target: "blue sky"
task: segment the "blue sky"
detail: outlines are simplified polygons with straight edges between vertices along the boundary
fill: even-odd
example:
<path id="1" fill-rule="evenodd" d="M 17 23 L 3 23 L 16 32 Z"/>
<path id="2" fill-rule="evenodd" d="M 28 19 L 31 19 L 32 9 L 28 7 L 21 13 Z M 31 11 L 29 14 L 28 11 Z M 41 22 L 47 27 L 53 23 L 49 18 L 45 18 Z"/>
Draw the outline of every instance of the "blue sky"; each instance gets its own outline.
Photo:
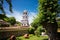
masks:
<path id="1" fill-rule="evenodd" d="M 29 11 L 32 11 L 36 12 L 37 11 L 38 1 L 36 0 L 12 0 L 13 8 L 14 9 L 20 11 L 26 10 L 25 9 Z"/>
<path id="2" fill-rule="evenodd" d="M 19 11 L 27 10 L 30 11 L 37 12 L 38 0 L 12 0 L 13 9 Z M 8 9 L 6 8 L 8 8 L 6 1 L 4 4 L 4 8 Z"/>
<path id="3" fill-rule="evenodd" d="M 4 6 L 6 13 L 7 16 L 10 17 L 12 16 L 15 17 L 17 21 L 21 21 L 22 19 L 23 11 L 26 10 L 28 11 L 29 19 L 28 18 L 29 22 L 30 23 L 31 23 L 34 15 L 35 17 L 37 13 L 38 4 L 38 0 L 12 0 L 12 3 L 13 7 L 12 5 L 13 11 L 13 13 L 10 12 L 8 8 L 8 5 L 5 0 L 4 3 L 5 1 Z"/>

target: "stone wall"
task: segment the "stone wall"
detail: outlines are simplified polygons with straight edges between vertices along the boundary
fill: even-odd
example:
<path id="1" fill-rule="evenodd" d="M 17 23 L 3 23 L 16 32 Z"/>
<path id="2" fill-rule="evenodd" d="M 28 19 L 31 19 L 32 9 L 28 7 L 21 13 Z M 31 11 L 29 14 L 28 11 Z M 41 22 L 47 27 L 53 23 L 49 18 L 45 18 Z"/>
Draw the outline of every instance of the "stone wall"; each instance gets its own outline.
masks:
<path id="1" fill-rule="evenodd" d="M 23 35 L 27 33 L 28 33 L 28 29 L 24 28 L 26 29 L 21 30 L 21 27 L 19 31 L 19 28 L 18 30 L 13 28 L 10 29 L 0 29 L 0 40 L 8 38 L 12 35 L 19 36 Z"/>

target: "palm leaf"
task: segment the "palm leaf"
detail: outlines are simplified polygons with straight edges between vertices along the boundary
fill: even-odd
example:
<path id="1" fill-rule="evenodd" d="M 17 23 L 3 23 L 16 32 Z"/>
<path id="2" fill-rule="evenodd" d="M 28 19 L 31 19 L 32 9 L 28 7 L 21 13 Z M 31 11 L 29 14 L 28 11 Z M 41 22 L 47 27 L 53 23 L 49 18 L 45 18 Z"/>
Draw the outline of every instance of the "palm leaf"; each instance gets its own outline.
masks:
<path id="1" fill-rule="evenodd" d="M 4 14 L 5 12 L 3 6 L 3 0 L 0 0 L 0 9 Z"/>
<path id="2" fill-rule="evenodd" d="M 3 4 L 4 2 L 3 3 L 4 0 L 1 0 L 0 1 L 0 11 L 1 11 L 5 14 L 6 14 L 4 10 Z M 12 7 L 11 0 L 5 0 L 6 1 L 9 5 L 9 9 L 12 14 Z"/>
<path id="3" fill-rule="evenodd" d="M 11 13 L 12 11 L 12 7 L 11 0 L 6 0 L 9 5 L 9 9 Z"/>

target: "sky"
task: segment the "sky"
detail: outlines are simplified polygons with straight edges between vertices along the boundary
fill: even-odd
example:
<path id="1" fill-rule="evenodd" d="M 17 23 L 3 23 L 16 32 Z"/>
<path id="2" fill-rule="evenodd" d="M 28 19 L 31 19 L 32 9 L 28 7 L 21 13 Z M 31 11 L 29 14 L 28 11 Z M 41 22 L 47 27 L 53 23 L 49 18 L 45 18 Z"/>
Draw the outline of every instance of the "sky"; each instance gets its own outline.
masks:
<path id="1" fill-rule="evenodd" d="M 5 0 L 4 3 L 4 9 L 6 13 L 6 16 L 11 17 L 15 17 L 16 21 L 17 21 L 21 22 L 23 14 L 23 11 L 26 10 L 28 11 L 29 20 L 28 18 L 29 22 L 29 25 L 33 20 L 33 19 L 36 15 L 38 13 L 37 8 L 38 10 L 38 0 L 12 0 L 12 8 L 13 12 L 12 14 L 9 10 L 9 7 L 7 6 L 9 6 L 7 2 Z M 59 2 L 60 4 L 60 1 Z"/>
<path id="2" fill-rule="evenodd" d="M 28 18 L 29 22 L 30 23 L 31 23 L 33 19 L 33 16 L 36 16 L 37 12 L 38 4 L 38 0 L 12 0 L 12 4 L 13 12 L 12 14 L 9 10 L 8 4 L 7 4 L 5 0 L 4 2 L 4 8 L 6 12 L 6 16 L 11 17 L 15 17 L 17 21 L 21 22 L 20 21 L 22 20 L 23 11 L 26 10 L 28 11 L 29 20 Z"/>

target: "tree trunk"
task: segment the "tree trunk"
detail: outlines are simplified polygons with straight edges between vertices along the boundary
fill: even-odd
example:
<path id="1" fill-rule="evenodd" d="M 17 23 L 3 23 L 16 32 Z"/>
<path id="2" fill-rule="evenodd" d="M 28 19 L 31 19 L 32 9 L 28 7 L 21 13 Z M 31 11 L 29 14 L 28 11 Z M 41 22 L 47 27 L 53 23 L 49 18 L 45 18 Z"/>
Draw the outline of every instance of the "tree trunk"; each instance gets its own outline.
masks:
<path id="1" fill-rule="evenodd" d="M 46 21 L 43 25 L 43 27 L 46 29 L 47 33 L 48 37 L 49 35 L 49 40 L 56 40 L 57 28 L 58 27 L 57 22 L 53 23 L 46 23 Z"/>

